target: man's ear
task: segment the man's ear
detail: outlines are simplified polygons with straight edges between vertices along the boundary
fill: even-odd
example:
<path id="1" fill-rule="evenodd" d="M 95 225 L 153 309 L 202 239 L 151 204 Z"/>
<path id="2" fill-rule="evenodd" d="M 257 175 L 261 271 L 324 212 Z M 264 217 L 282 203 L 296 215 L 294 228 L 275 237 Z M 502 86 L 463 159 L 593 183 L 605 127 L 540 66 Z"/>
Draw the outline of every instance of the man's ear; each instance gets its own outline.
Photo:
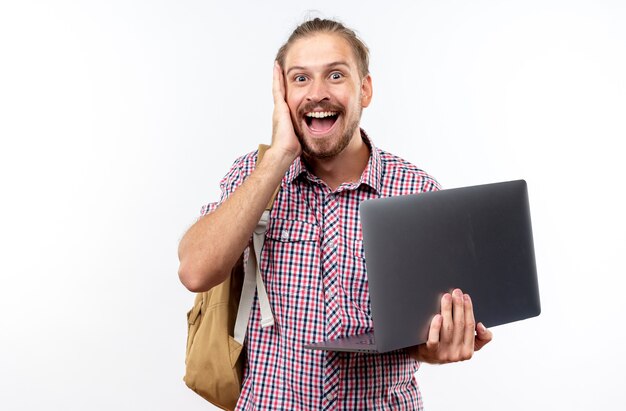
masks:
<path id="1" fill-rule="evenodd" d="M 371 101 L 373 92 L 372 83 L 372 79 L 370 74 L 368 74 L 362 79 L 361 88 L 361 107 L 368 107 Z"/>

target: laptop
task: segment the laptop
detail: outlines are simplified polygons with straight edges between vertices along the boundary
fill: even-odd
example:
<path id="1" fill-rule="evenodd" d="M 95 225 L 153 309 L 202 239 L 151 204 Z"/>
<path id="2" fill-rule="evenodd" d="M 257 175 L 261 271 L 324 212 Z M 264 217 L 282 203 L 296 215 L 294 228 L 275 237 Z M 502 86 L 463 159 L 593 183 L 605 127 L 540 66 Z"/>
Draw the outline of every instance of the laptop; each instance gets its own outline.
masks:
<path id="1" fill-rule="evenodd" d="M 434 315 L 440 312 L 440 301 L 443 294 L 457 288 L 471 296 L 476 321 L 491 327 L 538 316 L 541 312 L 527 186 L 524 180 L 512 181 L 450 189 L 411 195 L 366 200 L 359 205 L 374 332 L 307 344 L 305 348 L 317 350 L 371 352 L 387 352 L 427 342 L 429 326 Z"/>

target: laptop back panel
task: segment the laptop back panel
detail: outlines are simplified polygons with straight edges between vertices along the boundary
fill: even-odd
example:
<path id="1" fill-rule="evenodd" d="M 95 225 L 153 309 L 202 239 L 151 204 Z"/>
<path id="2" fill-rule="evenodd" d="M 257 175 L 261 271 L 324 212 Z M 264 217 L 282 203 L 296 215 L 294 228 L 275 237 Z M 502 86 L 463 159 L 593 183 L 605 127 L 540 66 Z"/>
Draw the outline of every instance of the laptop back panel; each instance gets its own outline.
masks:
<path id="1" fill-rule="evenodd" d="M 476 320 L 489 327 L 540 315 L 540 305 L 527 188 L 524 180 L 509 182 L 444 190 L 413 195 L 367 200 L 360 205 L 364 248 L 377 350 L 383 352 L 426 342 L 431 318 L 439 312 L 442 293 L 457 287 L 472 297 Z"/>

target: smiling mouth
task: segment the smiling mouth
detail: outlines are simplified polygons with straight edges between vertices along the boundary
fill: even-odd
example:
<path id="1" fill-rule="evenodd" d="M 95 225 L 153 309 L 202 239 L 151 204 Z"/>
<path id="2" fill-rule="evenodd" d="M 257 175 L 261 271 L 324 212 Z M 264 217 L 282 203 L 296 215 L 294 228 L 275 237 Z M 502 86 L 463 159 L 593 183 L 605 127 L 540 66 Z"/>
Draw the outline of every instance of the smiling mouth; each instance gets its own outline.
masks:
<path id="1" fill-rule="evenodd" d="M 311 132 L 315 134 L 319 134 L 326 133 L 332 129 L 336 122 L 339 116 L 339 113 L 335 111 L 323 111 L 321 112 L 307 112 L 304 117 L 307 127 Z"/>

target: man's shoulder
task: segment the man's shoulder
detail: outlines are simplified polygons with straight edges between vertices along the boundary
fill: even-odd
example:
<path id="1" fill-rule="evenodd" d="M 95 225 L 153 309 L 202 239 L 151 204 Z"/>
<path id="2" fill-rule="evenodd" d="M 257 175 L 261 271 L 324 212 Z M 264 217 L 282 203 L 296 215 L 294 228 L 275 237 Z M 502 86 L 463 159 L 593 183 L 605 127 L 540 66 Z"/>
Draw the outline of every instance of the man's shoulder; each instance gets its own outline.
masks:
<path id="1" fill-rule="evenodd" d="M 408 161 L 403 158 L 391 153 L 381 149 L 377 149 L 379 153 L 381 164 L 385 172 L 394 172 L 413 173 L 417 175 L 426 177 L 435 180 L 432 176 L 422 169 L 411 162 Z"/>
<path id="2" fill-rule="evenodd" d="M 382 149 L 377 149 L 382 163 L 386 168 L 391 169 L 404 169 L 408 171 L 423 172 L 422 170 L 412 163 L 399 156 L 396 155 Z"/>
<path id="3" fill-rule="evenodd" d="M 255 169 L 258 155 L 258 149 L 239 156 L 235 160 L 232 164 L 230 170 L 231 172 L 235 170 L 244 175 L 248 175 Z"/>
<path id="4" fill-rule="evenodd" d="M 235 161 L 235 164 L 239 164 L 242 167 L 250 167 L 254 168 L 257 160 L 258 154 L 258 149 L 254 149 L 256 150 L 251 151 L 239 156 Z"/>
<path id="5" fill-rule="evenodd" d="M 431 191 L 441 189 L 440 185 L 434 177 L 413 163 L 401 157 L 381 149 L 377 149 L 380 160 L 381 172 L 383 176 L 383 181 L 394 187 L 394 191 L 398 190 L 399 186 L 403 186 L 409 191 Z"/>

